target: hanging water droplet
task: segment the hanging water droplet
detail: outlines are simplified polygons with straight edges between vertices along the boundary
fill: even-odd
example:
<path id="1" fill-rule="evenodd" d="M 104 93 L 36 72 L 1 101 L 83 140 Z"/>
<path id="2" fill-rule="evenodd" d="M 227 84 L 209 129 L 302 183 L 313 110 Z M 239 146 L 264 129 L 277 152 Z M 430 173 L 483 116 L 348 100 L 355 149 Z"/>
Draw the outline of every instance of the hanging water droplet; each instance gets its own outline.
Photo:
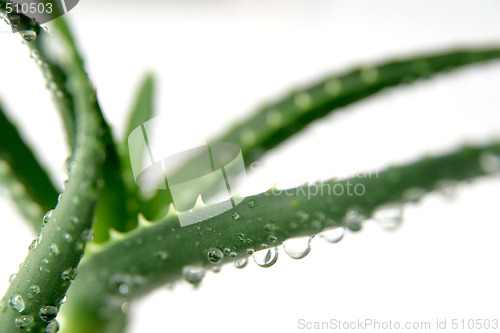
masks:
<path id="1" fill-rule="evenodd" d="M 439 180 L 435 185 L 436 188 L 442 195 L 448 199 L 453 199 L 456 197 L 458 185 L 458 182 L 454 180 Z"/>
<path id="2" fill-rule="evenodd" d="M 248 258 L 241 258 L 243 259 L 236 260 L 234 263 L 235 267 L 239 269 L 241 269 L 247 266 L 248 262 Z"/>
<path id="3" fill-rule="evenodd" d="M 403 201 L 415 203 L 419 201 L 427 192 L 424 188 L 418 188 L 414 187 L 416 188 L 411 188 L 405 191 L 402 196 L 403 200 Z"/>
<path id="4" fill-rule="evenodd" d="M 302 259 L 310 253 L 311 247 L 310 245 L 312 237 L 298 237 L 287 240 L 283 243 L 284 250 L 286 254 L 290 257 L 294 259 Z"/>
<path id="5" fill-rule="evenodd" d="M 23 299 L 20 294 L 16 294 L 9 298 L 9 303 L 12 309 L 13 309 L 18 312 L 20 312 L 24 311 L 25 307 L 25 303 Z"/>
<path id="6" fill-rule="evenodd" d="M 276 262 L 278 258 L 278 250 L 275 246 L 274 248 L 267 249 L 255 252 L 253 255 L 253 258 L 256 264 L 262 267 L 267 268 L 273 266 Z"/>
<path id="7" fill-rule="evenodd" d="M 221 266 L 219 265 L 215 266 L 212 266 L 211 269 L 214 273 L 219 273 L 221 270 Z"/>
<path id="8" fill-rule="evenodd" d="M 76 268 L 72 268 L 72 267 L 64 271 L 61 275 L 62 279 L 66 281 L 71 281 L 75 280 L 76 277 L 78 272 Z"/>
<path id="9" fill-rule="evenodd" d="M 392 230 L 396 229 L 401 225 L 402 221 L 403 209 L 401 204 L 397 203 L 393 203 L 391 204 L 387 204 L 377 207 L 372 216 L 379 224 L 382 227 L 387 230 Z"/>
<path id="10" fill-rule="evenodd" d="M 202 267 L 192 266 L 185 266 L 183 269 L 182 273 L 185 280 L 190 283 L 194 285 L 197 285 L 201 282 L 205 275 L 205 271 Z"/>
<path id="11" fill-rule="evenodd" d="M 240 215 L 236 212 L 235 211 L 232 215 L 232 217 L 235 221 L 239 219 L 240 217 Z"/>
<path id="12" fill-rule="evenodd" d="M 25 41 L 30 42 L 34 41 L 37 37 L 37 33 L 35 31 L 31 30 L 24 30 L 26 31 L 22 31 L 21 34 L 22 37 Z"/>
<path id="13" fill-rule="evenodd" d="M 366 220 L 366 216 L 363 214 L 361 212 L 358 208 L 352 208 L 348 209 L 344 218 L 344 223 L 348 230 L 355 232 L 359 231 L 361 230 L 363 221 Z"/>
<path id="14" fill-rule="evenodd" d="M 483 153 L 480 157 L 480 165 L 483 171 L 488 174 L 499 172 L 500 172 L 500 155 L 491 153 L 489 152 L 485 152 L 487 153 Z"/>
<path id="15" fill-rule="evenodd" d="M 58 320 L 54 320 L 46 327 L 45 332 L 46 333 L 57 333 L 59 330 L 59 325 L 57 321 Z"/>
<path id="16" fill-rule="evenodd" d="M 43 219 L 43 224 L 45 224 L 49 223 L 52 219 L 54 210 L 53 209 L 48 211 L 47 212 L 44 216 Z"/>
<path id="17" fill-rule="evenodd" d="M 248 248 L 246 251 L 247 254 L 249 255 L 253 255 L 255 251 L 256 250 L 252 248 Z"/>
<path id="18" fill-rule="evenodd" d="M 59 248 L 58 247 L 55 243 L 52 243 L 49 248 L 50 254 L 54 256 L 58 255 L 60 252 Z"/>
<path id="19" fill-rule="evenodd" d="M 249 208 L 254 208 L 255 206 L 255 202 L 254 200 L 250 200 L 247 205 L 248 205 Z"/>
<path id="20" fill-rule="evenodd" d="M 220 263 L 223 259 L 224 258 L 224 254 L 220 249 L 216 248 L 210 248 L 208 251 L 207 255 L 208 261 L 214 264 Z"/>
<path id="21" fill-rule="evenodd" d="M 16 274 L 11 274 L 9 278 L 9 283 L 13 283 L 11 282 L 16 278 Z"/>
<path id="22" fill-rule="evenodd" d="M 81 236 L 82 240 L 86 242 L 91 242 L 94 238 L 94 234 L 92 229 L 86 229 L 82 231 Z"/>
<path id="23" fill-rule="evenodd" d="M 18 328 L 23 329 L 30 329 L 33 327 L 34 323 L 33 316 L 29 315 L 25 315 L 27 316 L 19 316 L 15 318 L 15 323 Z"/>
<path id="24" fill-rule="evenodd" d="M 321 233 L 319 235 L 327 241 L 331 243 L 335 243 L 340 241 L 344 237 L 345 231 L 345 227 L 343 226 L 336 226 L 329 229 L 327 229 Z"/>
<path id="25" fill-rule="evenodd" d="M 36 297 L 40 292 L 40 290 L 39 286 L 35 285 L 30 286 L 28 296 L 28 297 L 32 299 Z"/>
<path id="26" fill-rule="evenodd" d="M 58 309 L 54 306 L 45 306 L 41 308 L 40 307 L 39 314 L 40 318 L 44 321 L 49 322 L 53 321 L 57 316 L 58 312 Z"/>

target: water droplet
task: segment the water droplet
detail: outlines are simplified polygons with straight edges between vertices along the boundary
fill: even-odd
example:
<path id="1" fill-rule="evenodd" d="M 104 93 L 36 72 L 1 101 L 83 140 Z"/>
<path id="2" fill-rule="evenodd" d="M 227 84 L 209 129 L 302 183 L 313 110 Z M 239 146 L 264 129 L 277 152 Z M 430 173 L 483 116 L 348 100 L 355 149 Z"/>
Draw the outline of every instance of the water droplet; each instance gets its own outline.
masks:
<path id="1" fill-rule="evenodd" d="M 13 27 L 16 27 L 21 21 L 21 17 L 18 15 L 13 15 L 7 20 L 9 20 L 9 24 Z"/>
<path id="2" fill-rule="evenodd" d="M 256 264 L 262 267 L 267 268 L 273 266 L 276 262 L 278 258 L 278 250 L 275 246 L 274 248 L 267 249 L 255 252 L 253 255 L 253 258 Z"/>
<path id="3" fill-rule="evenodd" d="M 229 255 L 231 258 L 235 258 L 237 255 L 237 253 L 235 252 L 230 252 Z"/>
<path id="4" fill-rule="evenodd" d="M 78 224 L 79 222 L 79 221 L 78 217 L 74 217 L 71 219 L 74 224 Z"/>
<path id="5" fill-rule="evenodd" d="M 11 282 L 16 278 L 16 274 L 11 274 L 13 275 L 10 275 L 9 279 L 9 283 L 13 283 Z"/>
<path id="6" fill-rule="evenodd" d="M 366 216 L 363 214 L 361 212 L 358 208 L 352 208 L 348 209 L 344 218 L 344 222 L 347 229 L 351 231 L 356 232 L 361 230 L 363 221 L 366 220 Z"/>
<path id="7" fill-rule="evenodd" d="M 40 307 L 39 314 L 40 318 L 44 321 L 49 322 L 53 321 L 57 316 L 58 312 L 58 309 L 54 306 L 45 306 L 41 308 Z"/>
<path id="8" fill-rule="evenodd" d="M 312 99 L 309 93 L 305 92 L 304 92 L 297 94 L 294 98 L 294 103 L 297 108 L 303 110 L 307 110 L 311 107 L 312 101 Z"/>
<path id="9" fill-rule="evenodd" d="M 336 243 L 340 241 L 344 237 L 345 231 L 345 227 L 343 226 L 337 226 L 327 229 L 321 233 L 320 232 L 320 237 L 324 238 L 327 241 L 331 243 Z"/>
<path id="10" fill-rule="evenodd" d="M 67 296 L 65 295 L 62 299 L 59 304 L 61 304 L 61 305 L 67 302 Z"/>
<path id="11" fill-rule="evenodd" d="M 249 255 L 253 255 L 255 251 L 256 250 L 252 248 L 248 248 L 246 251 L 247 254 Z"/>
<path id="12" fill-rule="evenodd" d="M 39 241 L 38 238 L 36 239 L 34 239 L 30 245 L 29 248 L 30 252 L 31 251 L 37 250 L 36 249 L 38 246 Z"/>
<path id="13" fill-rule="evenodd" d="M 58 247 L 55 243 L 52 243 L 49 248 L 50 254 L 54 256 L 58 255 L 60 252 L 59 248 Z"/>
<path id="14" fill-rule="evenodd" d="M 166 260 L 168 257 L 168 253 L 165 251 L 158 251 L 154 253 L 154 256 L 162 260 Z"/>
<path id="15" fill-rule="evenodd" d="M 29 315 L 25 315 L 27 316 L 19 316 L 15 318 L 15 323 L 18 328 L 23 329 L 29 329 L 33 327 L 34 323 L 33 316 Z"/>
<path id="16" fill-rule="evenodd" d="M 241 142 L 245 145 L 250 146 L 254 145 L 256 141 L 256 135 L 255 131 L 247 129 L 242 132 L 241 131 L 240 138 Z"/>
<path id="17" fill-rule="evenodd" d="M 240 217 L 240 215 L 236 212 L 235 211 L 232 215 L 232 217 L 235 221 L 239 219 Z"/>
<path id="18" fill-rule="evenodd" d="M 299 237 L 286 240 L 283 244 L 284 250 L 286 254 L 290 257 L 294 259 L 301 259 L 307 256 L 311 249 L 310 243 L 312 238 L 310 237 Z"/>
<path id="19" fill-rule="evenodd" d="M 254 208 L 255 206 L 255 202 L 254 200 L 250 200 L 247 205 L 248 205 L 249 208 Z"/>
<path id="20" fill-rule="evenodd" d="M 130 304 L 129 302 L 124 302 L 121 307 L 122 312 L 126 314 L 129 312 Z"/>
<path id="21" fill-rule="evenodd" d="M 410 202 L 414 203 L 419 201 L 427 192 L 425 189 L 421 188 L 410 188 L 403 193 L 402 197 L 405 202 Z"/>
<path id="22" fill-rule="evenodd" d="M 44 216 L 43 219 L 43 224 L 46 224 L 50 222 L 53 216 L 54 209 L 53 211 L 53 209 L 48 211 L 47 212 Z"/>
<path id="23" fill-rule="evenodd" d="M 267 114 L 266 119 L 267 124 L 272 127 L 279 127 L 282 123 L 282 115 L 279 111 L 273 110 Z"/>
<path id="24" fill-rule="evenodd" d="M 500 172 L 500 155 L 495 154 L 488 152 L 487 153 L 483 153 L 480 157 L 480 165 L 484 172 L 489 174 L 493 173 Z"/>
<path id="25" fill-rule="evenodd" d="M 219 273 L 221 270 L 221 266 L 219 265 L 215 266 L 212 266 L 211 269 L 214 273 Z"/>
<path id="26" fill-rule="evenodd" d="M 276 243 L 276 242 L 278 238 L 274 235 L 269 235 L 267 238 L 268 242 L 272 243 Z"/>
<path id="27" fill-rule="evenodd" d="M 458 182 L 454 180 L 439 180 L 435 185 L 436 189 L 445 197 L 449 199 L 453 199 L 456 197 L 458 185 Z"/>
<path id="28" fill-rule="evenodd" d="M 401 225 L 402 221 L 403 209 L 401 204 L 397 203 L 393 203 L 391 204 L 387 204 L 377 207 L 372 216 L 379 224 L 382 227 L 387 230 L 392 230 L 396 229 Z"/>
<path id="29" fill-rule="evenodd" d="M 26 30 L 22 32 L 21 31 L 21 35 L 24 40 L 28 42 L 34 41 L 37 37 L 37 33 L 35 31 L 31 30 Z"/>
<path id="30" fill-rule="evenodd" d="M 75 280 L 76 277 L 78 272 L 76 268 L 72 268 L 72 267 L 64 271 L 61 275 L 62 279 L 66 281 L 71 281 Z"/>
<path id="31" fill-rule="evenodd" d="M 70 242 L 72 241 L 72 236 L 69 234 L 67 233 L 63 235 L 64 240 L 69 243 Z"/>
<path id="32" fill-rule="evenodd" d="M 198 285 L 201 282 L 205 275 L 205 271 L 202 267 L 192 266 L 185 266 L 182 271 L 184 279 L 188 282 L 194 285 Z"/>
<path id="33" fill-rule="evenodd" d="M 223 259 L 224 258 L 224 254 L 220 249 L 216 248 L 210 248 L 208 251 L 207 255 L 208 261 L 214 264 L 220 263 Z"/>
<path id="34" fill-rule="evenodd" d="M 332 79 L 328 81 L 327 81 L 324 86 L 325 92 L 330 95 L 335 96 L 339 95 L 342 89 L 342 83 L 337 79 Z"/>
<path id="35" fill-rule="evenodd" d="M 378 68 L 368 67 L 367 68 L 363 68 L 360 72 L 360 76 L 362 81 L 367 84 L 371 84 L 375 83 L 378 77 Z"/>
<path id="36" fill-rule="evenodd" d="M 94 238 L 94 234 L 92 229 L 86 229 L 82 231 L 81 236 L 82 240 L 86 242 L 91 242 Z"/>
<path id="37" fill-rule="evenodd" d="M 9 298 L 9 303 L 12 309 L 13 309 L 18 312 L 22 312 L 25 308 L 25 303 L 23 299 L 20 294 L 16 294 Z"/>
<path id="38" fill-rule="evenodd" d="M 28 297 L 32 299 L 36 297 L 40 292 L 40 290 L 39 286 L 35 285 L 30 286 L 28 296 Z"/>
<path id="39" fill-rule="evenodd" d="M 59 325 L 57 321 L 55 320 L 54 320 L 46 327 L 45 332 L 46 333 L 57 333 L 59 330 Z"/>
<path id="40" fill-rule="evenodd" d="M 235 267 L 239 269 L 241 269 L 247 266 L 248 262 L 248 258 L 241 258 L 243 259 L 236 260 L 234 263 Z"/>
<path id="41" fill-rule="evenodd" d="M 127 284 L 121 284 L 118 289 L 119 293 L 123 295 L 127 295 L 129 291 L 129 288 Z"/>

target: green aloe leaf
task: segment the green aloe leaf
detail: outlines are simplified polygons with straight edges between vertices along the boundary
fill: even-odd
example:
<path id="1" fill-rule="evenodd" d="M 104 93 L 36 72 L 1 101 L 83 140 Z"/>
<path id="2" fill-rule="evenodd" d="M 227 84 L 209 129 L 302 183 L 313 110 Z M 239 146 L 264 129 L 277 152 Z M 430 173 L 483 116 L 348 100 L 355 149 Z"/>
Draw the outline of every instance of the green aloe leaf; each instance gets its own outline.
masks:
<path id="1" fill-rule="evenodd" d="M 49 177 L 47 172 L 37 159 L 30 148 L 25 142 L 14 124 L 8 119 L 0 104 L 0 184 L 4 185 L 10 193 L 11 197 L 23 214 L 30 222 L 37 234 L 41 230 L 43 214 L 54 206 L 57 201 L 58 192 Z"/>
<path id="2" fill-rule="evenodd" d="M 441 189 L 444 183 L 465 181 L 500 171 L 500 143 L 486 146 L 466 147 L 445 155 L 430 157 L 405 165 L 388 168 L 372 177 L 357 177 L 338 181 L 333 180 L 286 190 L 272 189 L 264 193 L 246 198 L 235 208 L 196 224 L 180 228 L 178 214 L 172 206 L 168 215 L 160 221 L 152 223 L 143 220 L 137 229 L 124 234 L 114 233 L 112 239 L 105 244 L 90 246 L 86 261 L 82 263 L 79 278 L 67 297 L 73 299 L 64 310 L 72 333 L 95 332 L 114 332 L 107 320 L 120 315 L 122 305 L 164 284 L 174 282 L 184 277 L 194 284 L 200 282 L 204 270 L 226 263 L 246 258 L 255 251 L 274 248 L 287 239 L 304 236 L 312 236 L 329 229 L 341 227 L 357 232 L 362 226 L 362 219 L 370 217 L 374 212 L 389 206 L 401 209 L 404 203 L 417 201 L 428 192 Z M 203 206 L 200 202 L 195 209 L 200 216 L 210 216 L 209 210 L 215 206 Z M 337 195 L 339 188 L 363 191 L 362 195 Z M 267 265 L 271 265 L 275 258 L 270 251 Z M 196 270 L 198 274 L 188 275 Z"/>
<path id="3" fill-rule="evenodd" d="M 344 107 L 374 95 L 388 88 L 413 82 L 419 79 L 427 79 L 438 73 L 447 72 L 454 69 L 470 65 L 500 58 L 500 50 L 497 46 L 493 48 L 456 50 L 445 52 L 440 54 L 424 55 L 401 60 L 394 60 L 375 65 L 367 65 L 342 73 L 334 74 L 320 80 L 308 86 L 293 92 L 284 98 L 269 104 L 212 141 L 217 142 L 231 142 L 237 144 L 241 149 L 245 164 L 249 165 L 270 150 L 305 128 L 311 123 L 333 112 L 340 111 Z M 155 218 L 160 212 L 168 198 L 164 190 L 159 192 L 147 203 L 150 210 L 144 211 L 145 215 L 150 218 Z M 192 163 L 187 163 L 179 169 L 178 174 L 191 173 L 190 168 L 197 167 Z"/>

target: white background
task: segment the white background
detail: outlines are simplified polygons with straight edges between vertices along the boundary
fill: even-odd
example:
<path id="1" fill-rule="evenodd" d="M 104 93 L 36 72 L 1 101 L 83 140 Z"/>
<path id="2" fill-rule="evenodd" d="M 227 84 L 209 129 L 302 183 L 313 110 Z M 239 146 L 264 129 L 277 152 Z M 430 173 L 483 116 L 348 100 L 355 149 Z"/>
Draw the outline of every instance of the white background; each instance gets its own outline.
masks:
<path id="1" fill-rule="evenodd" d="M 224 1 L 106 2 L 84 0 L 68 15 L 80 43 L 107 119 L 116 127 L 115 136 L 122 137 L 126 115 L 141 77 L 148 70 L 155 72 L 159 82 L 157 110 L 171 122 L 165 129 L 182 141 L 193 133 L 211 135 L 244 117 L 260 103 L 347 66 L 378 61 L 425 51 L 500 43 L 500 1 L 433 0 L 407 1 L 396 0 L 304 1 Z M 315 238 L 310 255 L 302 260 L 290 260 L 282 250 L 275 266 L 264 270 L 251 262 L 243 271 L 227 265 L 218 275 L 209 272 L 198 290 L 180 282 L 173 290 L 161 289 L 132 305 L 131 332 L 298 332 L 297 320 L 319 321 L 372 318 L 381 321 L 432 321 L 439 319 L 500 319 L 500 271 L 498 267 L 500 216 L 498 209 L 500 179 L 488 178 L 460 187 L 454 201 L 432 194 L 416 206 L 406 208 L 404 227 L 389 234 L 370 221 L 359 234 L 349 234 L 336 246 Z M 500 136 L 500 63 L 448 73 L 432 80 L 396 89 L 348 108 L 343 113 L 323 119 L 265 157 L 258 172 L 251 174 L 253 186 L 246 193 L 260 192 L 277 182 L 282 188 L 307 182 L 405 162 L 428 153 L 438 153 L 467 142 L 483 142 Z M 13 119 L 24 127 L 23 133 L 60 185 L 64 177 L 62 165 L 68 153 L 60 121 L 36 65 L 29 59 L 27 47 L 20 45 L 20 37 L 2 33 L 0 94 Z M 25 226 L 12 205 L 3 198 L 0 202 L 1 235 L 0 291 L 7 288 L 9 274 L 16 272 L 34 235 Z"/>

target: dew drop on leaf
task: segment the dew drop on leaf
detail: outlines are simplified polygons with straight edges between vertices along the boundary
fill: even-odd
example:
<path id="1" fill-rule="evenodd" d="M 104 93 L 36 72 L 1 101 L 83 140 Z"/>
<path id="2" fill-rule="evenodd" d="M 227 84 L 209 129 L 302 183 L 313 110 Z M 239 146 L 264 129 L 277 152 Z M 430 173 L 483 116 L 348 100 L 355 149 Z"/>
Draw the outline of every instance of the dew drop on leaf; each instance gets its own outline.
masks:
<path id="1" fill-rule="evenodd" d="M 401 224 L 403 220 L 403 209 L 401 204 L 397 203 L 387 204 L 379 206 L 374 212 L 372 216 L 379 224 L 383 228 L 387 230 L 393 230 L 398 228 Z"/>
<path id="2" fill-rule="evenodd" d="M 182 273 L 185 280 L 190 283 L 194 285 L 197 285 L 201 282 L 205 275 L 205 271 L 202 267 L 192 266 L 185 266 L 183 269 Z"/>
<path id="3" fill-rule="evenodd" d="M 21 31 L 21 35 L 24 40 L 28 42 L 30 42 L 34 41 L 37 37 L 37 33 L 35 31 L 31 30 L 26 30 L 22 32 Z"/>
<path id="4" fill-rule="evenodd" d="M 239 269 L 241 269 L 247 266 L 248 262 L 248 258 L 243 258 L 238 260 L 237 259 L 234 263 L 234 266 Z"/>
<path id="5" fill-rule="evenodd" d="M 248 207 L 250 208 L 254 208 L 255 206 L 255 201 L 254 200 L 250 200 L 248 203 Z"/>
<path id="6" fill-rule="evenodd" d="M 53 214 L 54 210 L 50 210 L 44 215 L 43 220 L 43 224 L 46 224 L 50 222 L 53 216 Z"/>
<path id="7" fill-rule="evenodd" d="M 45 306 L 41 308 L 40 307 L 39 314 L 40 318 L 44 321 L 49 322 L 53 321 L 57 316 L 58 312 L 58 309 L 54 306 Z"/>
<path id="8" fill-rule="evenodd" d="M 361 211 L 357 208 L 352 208 L 348 209 L 344 218 L 344 222 L 348 230 L 353 231 L 351 232 L 356 232 L 361 230 L 363 221 L 366 220 L 366 216 L 360 212 Z"/>
<path id="9" fill-rule="evenodd" d="M 318 235 L 323 238 L 327 241 L 331 243 L 336 243 L 343 239 L 345 232 L 345 227 L 343 226 L 336 226 L 325 230 Z"/>
<path id="10" fill-rule="evenodd" d="M 54 256 L 57 256 L 60 252 L 60 251 L 58 247 L 55 243 L 52 243 L 49 248 L 50 254 Z"/>
<path id="11" fill-rule="evenodd" d="M 77 269 L 71 267 L 64 271 L 61 275 L 62 279 L 66 281 L 71 281 L 75 280 L 75 279 L 77 275 Z"/>
<path id="12" fill-rule="evenodd" d="M 32 299 L 36 297 L 40 292 L 40 290 L 39 286 L 35 285 L 30 286 L 28 296 L 28 297 Z"/>
<path id="13" fill-rule="evenodd" d="M 208 250 L 207 257 L 209 262 L 213 264 L 215 264 L 219 263 L 223 260 L 224 256 L 224 254 L 220 249 L 216 248 L 211 248 Z"/>
<path id="14" fill-rule="evenodd" d="M 25 303 L 23 299 L 20 294 L 16 294 L 9 298 L 9 303 L 12 309 L 18 312 L 20 312 L 24 311 L 25 307 Z"/>
<path id="15" fill-rule="evenodd" d="M 46 333 L 57 333 L 59 330 L 59 325 L 57 321 L 58 320 L 54 320 L 46 327 L 45 332 Z"/>
<path id="16" fill-rule="evenodd" d="M 33 327 L 34 323 L 33 316 L 29 315 L 25 315 L 27 316 L 19 316 L 15 318 L 15 323 L 18 328 L 23 329 L 30 329 Z"/>
<path id="17" fill-rule="evenodd" d="M 278 250 L 275 246 L 274 248 L 266 249 L 259 251 L 258 251 L 253 254 L 253 258 L 256 264 L 262 267 L 267 268 L 273 266 L 276 262 L 278 258 Z"/>
<path id="18" fill-rule="evenodd" d="M 484 153 L 480 156 L 480 165 L 483 171 L 488 174 L 499 172 L 500 172 L 500 155 L 495 154 L 488 152 Z"/>
<path id="19" fill-rule="evenodd" d="M 290 257 L 294 259 L 301 259 L 305 257 L 310 253 L 311 247 L 310 242 L 311 244 L 312 237 L 298 237 L 287 240 L 283 243 L 284 250 L 286 254 Z"/>
<path id="20" fill-rule="evenodd" d="M 232 215 L 233 220 L 235 220 L 235 221 L 239 219 L 240 217 L 240 215 L 236 212 L 235 211 Z"/>

